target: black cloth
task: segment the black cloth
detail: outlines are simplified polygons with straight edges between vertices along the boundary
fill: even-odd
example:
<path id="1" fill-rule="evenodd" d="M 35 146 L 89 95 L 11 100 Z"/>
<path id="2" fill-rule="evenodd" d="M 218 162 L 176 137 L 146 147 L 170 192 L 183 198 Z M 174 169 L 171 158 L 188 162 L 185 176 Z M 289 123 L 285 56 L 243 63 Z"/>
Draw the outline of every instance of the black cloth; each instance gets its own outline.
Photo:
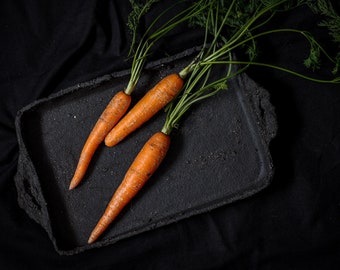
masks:
<path id="1" fill-rule="evenodd" d="M 340 261 L 340 91 L 339 85 L 313 83 L 286 73 L 262 67 L 253 67 L 247 72 L 254 80 L 268 90 L 277 115 L 278 133 L 271 146 L 275 169 L 274 177 L 270 186 L 256 195 L 209 212 L 186 219 L 121 241 L 113 245 L 88 251 L 74 256 L 61 256 L 56 253 L 45 231 L 37 224 L 18 206 L 16 189 L 13 179 L 16 171 L 18 151 L 14 122 L 17 111 L 28 104 L 69 86 L 130 67 L 126 58 L 130 36 L 126 26 L 126 20 L 130 10 L 130 2 L 121 0 L 83 1 L 39 1 L 5 0 L 0 3 L 0 173 L 0 269 L 338 269 Z M 276 34 L 259 39 L 259 60 L 289 67 L 306 74 L 313 74 L 300 65 L 309 47 L 301 36 Z M 314 33 L 323 43 L 328 32 L 315 26 L 317 19 L 308 9 L 303 8 L 281 15 L 270 23 L 271 27 L 296 27 Z M 162 42 L 153 58 L 182 51 L 200 43 L 201 32 L 181 27 Z M 160 12 L 170 1 L 163 1 L 150 14 L 150 18 Z M 329 70 L 320 70 L 319 75 L 328 76 Z M 335 49 L 328 43 L 324 44 L 329 50 Z"/>

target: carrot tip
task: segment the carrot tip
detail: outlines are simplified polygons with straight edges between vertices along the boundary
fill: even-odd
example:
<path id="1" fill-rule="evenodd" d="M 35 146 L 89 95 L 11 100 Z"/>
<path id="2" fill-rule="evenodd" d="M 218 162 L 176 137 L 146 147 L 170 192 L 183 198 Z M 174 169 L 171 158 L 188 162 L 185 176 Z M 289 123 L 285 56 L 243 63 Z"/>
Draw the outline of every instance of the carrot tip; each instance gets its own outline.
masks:
<path id="1" fill-rule="evenodd" d="M 77 185 L 75 181 L 71 181 L 70 185 L 69 186 L 69 190 L 70 190 L 74 189 Z"/>
<path id="2" fill-rule="evenodd" d="M 95 237 L 91 235 L 88 240 L 88 244 L 91 244 L 96 241 Z"/>

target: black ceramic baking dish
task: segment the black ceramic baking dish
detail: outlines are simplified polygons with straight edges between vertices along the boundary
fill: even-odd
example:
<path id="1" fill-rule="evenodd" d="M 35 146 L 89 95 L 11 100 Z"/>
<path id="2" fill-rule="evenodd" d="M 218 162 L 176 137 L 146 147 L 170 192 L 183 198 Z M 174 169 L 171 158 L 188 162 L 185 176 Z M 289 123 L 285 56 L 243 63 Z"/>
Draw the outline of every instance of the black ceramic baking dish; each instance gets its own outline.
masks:
<path id="1" fill-rule="evenodd" d="M 229 82 L 228 89 L 192 108 L 182 122 L 179 128 L 173 132 L 171 146 L 167 156 L 161 166 L 142 190 L 96 243 L 88 245 L 87 240 L 91 231 L 102 214 L 108 202 L 138 151 L 150 136 L 161 129 L 165 118 L 164 112 L 160 113 L 149 122 L 117 146 L 110 148 L 101 145 L 95 155 L 85 178 L 75 190 L 69 191 L 68 187 L 83 145 L 92 127 L 112 96 L 124 88 L 129 78 L 127 70 L 73 86 L 45 99 L 39 100 L 24 108 L 18 113 L 16 125 L 20 151 L 17 174 L 15 178 L 20 206 L 46 230 L 56 249 L 61 254 L 71 255 L 95 247 L 112 244 L 119 240 L 198 214 L 247 197 L 263 189 L 269 184 L 273 174 L 273 166 L 268 146 L 276 131 L 276 123 L 274 111 L 267 92 L 244 74 L 237 77 Z M 180 71 L 195 56 L 195 48 L 180 54 L 150 63 L 144 71 L 139 84 L 132 96 L 135 103 L 150 87 L 167 74 Z"/>

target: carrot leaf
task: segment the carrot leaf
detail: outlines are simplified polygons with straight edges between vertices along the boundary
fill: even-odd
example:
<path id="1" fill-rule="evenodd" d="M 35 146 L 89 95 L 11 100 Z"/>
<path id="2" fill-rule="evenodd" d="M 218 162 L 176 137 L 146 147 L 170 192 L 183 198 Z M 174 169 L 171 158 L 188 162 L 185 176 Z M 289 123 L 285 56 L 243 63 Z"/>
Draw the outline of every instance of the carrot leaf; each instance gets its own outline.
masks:
<path id="1" fill-rule="evenodd" d="M 159 0 L 148 0 L 144 2 L 143 2 L 139 0 L 130 0 L 130 2 L 132 9 L 128 17 L 127 25 L 131 33 L 132 37 L 129 54 L 127 55 L 131 55 L 134 52 L 135 48 L 135 44 L 137 41 L 137 35 L 139 32 L 140 21 L 143 16 L 149 11 L 154 3 L 159 2 Z"/>
<path id="2" fill-rule="evenodd" d="M 311 33 L 298 29 L 269 29 L 264 27 L 276 14 L 289 11 L 303 5 L 310 7 L 312 11 L 322 15 L 324 19 L 319 25 L 328 28 L 330 35 L 335 43 L 340 43 L 340 17 L 331 6 L 330 1 L 324 0 L 313 1 L 309 0 L 263 0 L 259 1 L 253 0 L 228 0 L 224 1 L 212 0 L 208 11 L 190 19 L 189 25 L 205 27 L 206 31 L 203 48 L 195 62 L 189 64 L 184 70 L 190 68 L 191 75 L 187 77 L 182 94 L 166 107 L 167 116 L 162 131 L 168 135 L 173 128 L 177 127 L 181 118 L 192 105 L 214 95 L 227 88 L 228 80 L 245 71 L 249 66 L 253 65 L 280 70 L 304 79 L 320 83 L 340 83 L 340 77 L 328 79 L 321 79 L 305 75 L 288 68 L 256 61 L 257 51 L 257 39 L 266 35 L 275 35 L 285 33 L 291 33 L 303 36 L 309 46 L 308 55 L 302 64 L 315 71 L 323 67 L 320 59 L 322 55 L 335 66 L 333 70 L 334 76 L 340 69 L 340 51 L 333 57 L 327 52 Z M 217 65 L 226 66 L 226 74 L 217 79 L 212 79 L 213 67 Z M 241 60 L 235 59 L 234 55 L 240 53 L 247 59 Z"/>

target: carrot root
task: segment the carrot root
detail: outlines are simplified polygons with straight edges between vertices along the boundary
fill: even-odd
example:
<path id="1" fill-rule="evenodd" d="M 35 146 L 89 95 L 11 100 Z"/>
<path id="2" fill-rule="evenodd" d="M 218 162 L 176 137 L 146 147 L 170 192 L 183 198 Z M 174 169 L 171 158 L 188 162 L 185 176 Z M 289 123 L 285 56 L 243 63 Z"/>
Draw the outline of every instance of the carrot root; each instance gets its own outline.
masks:
<path id="1" fill-rule="evenodd" d="M 105 139 L 105 145 L 111 147 L 122 141 L 126 137 L 146 122 L 169 103 L 179 92 L 182 89 L 184 81 L 178 74 L 170 74 L 164 78 L 159 82 L 149 91 L 145 95 L 118 123 L 108 134 Z"/>
<path id="2" fill-rule="evenodd" d="M 119 214 L 122 210 L 132 199 L 138 192 L 157 169 L 165 157 L 170 145 L 170 136 L 165 134 L 162 132 L 157 132 L 149 139 L 138 154 L 126 173 L 124 178 L 109 203 L 104 213 L 90 235 L 88 242 L 90 244 L 97 240 L 99 236 L 103 233 Z"/>
<path id="3" fill-rule="evenodd" d="M 131 102 L 131 96 L 124 93 L 124 91 L 120 91 L 113 97 L 97 121 L 95 125 L 87 139 L 81 153 L 74 175 L 70 183 L 69 188 L 70 190 L 76 187 L 80 183 L 84 176 L 86 172 L 92 158 L 95 152 L 98 147 L 104 140 L 106 136 L 109 132 L 114 126 L 121 118 L 126 112 Z"/>

